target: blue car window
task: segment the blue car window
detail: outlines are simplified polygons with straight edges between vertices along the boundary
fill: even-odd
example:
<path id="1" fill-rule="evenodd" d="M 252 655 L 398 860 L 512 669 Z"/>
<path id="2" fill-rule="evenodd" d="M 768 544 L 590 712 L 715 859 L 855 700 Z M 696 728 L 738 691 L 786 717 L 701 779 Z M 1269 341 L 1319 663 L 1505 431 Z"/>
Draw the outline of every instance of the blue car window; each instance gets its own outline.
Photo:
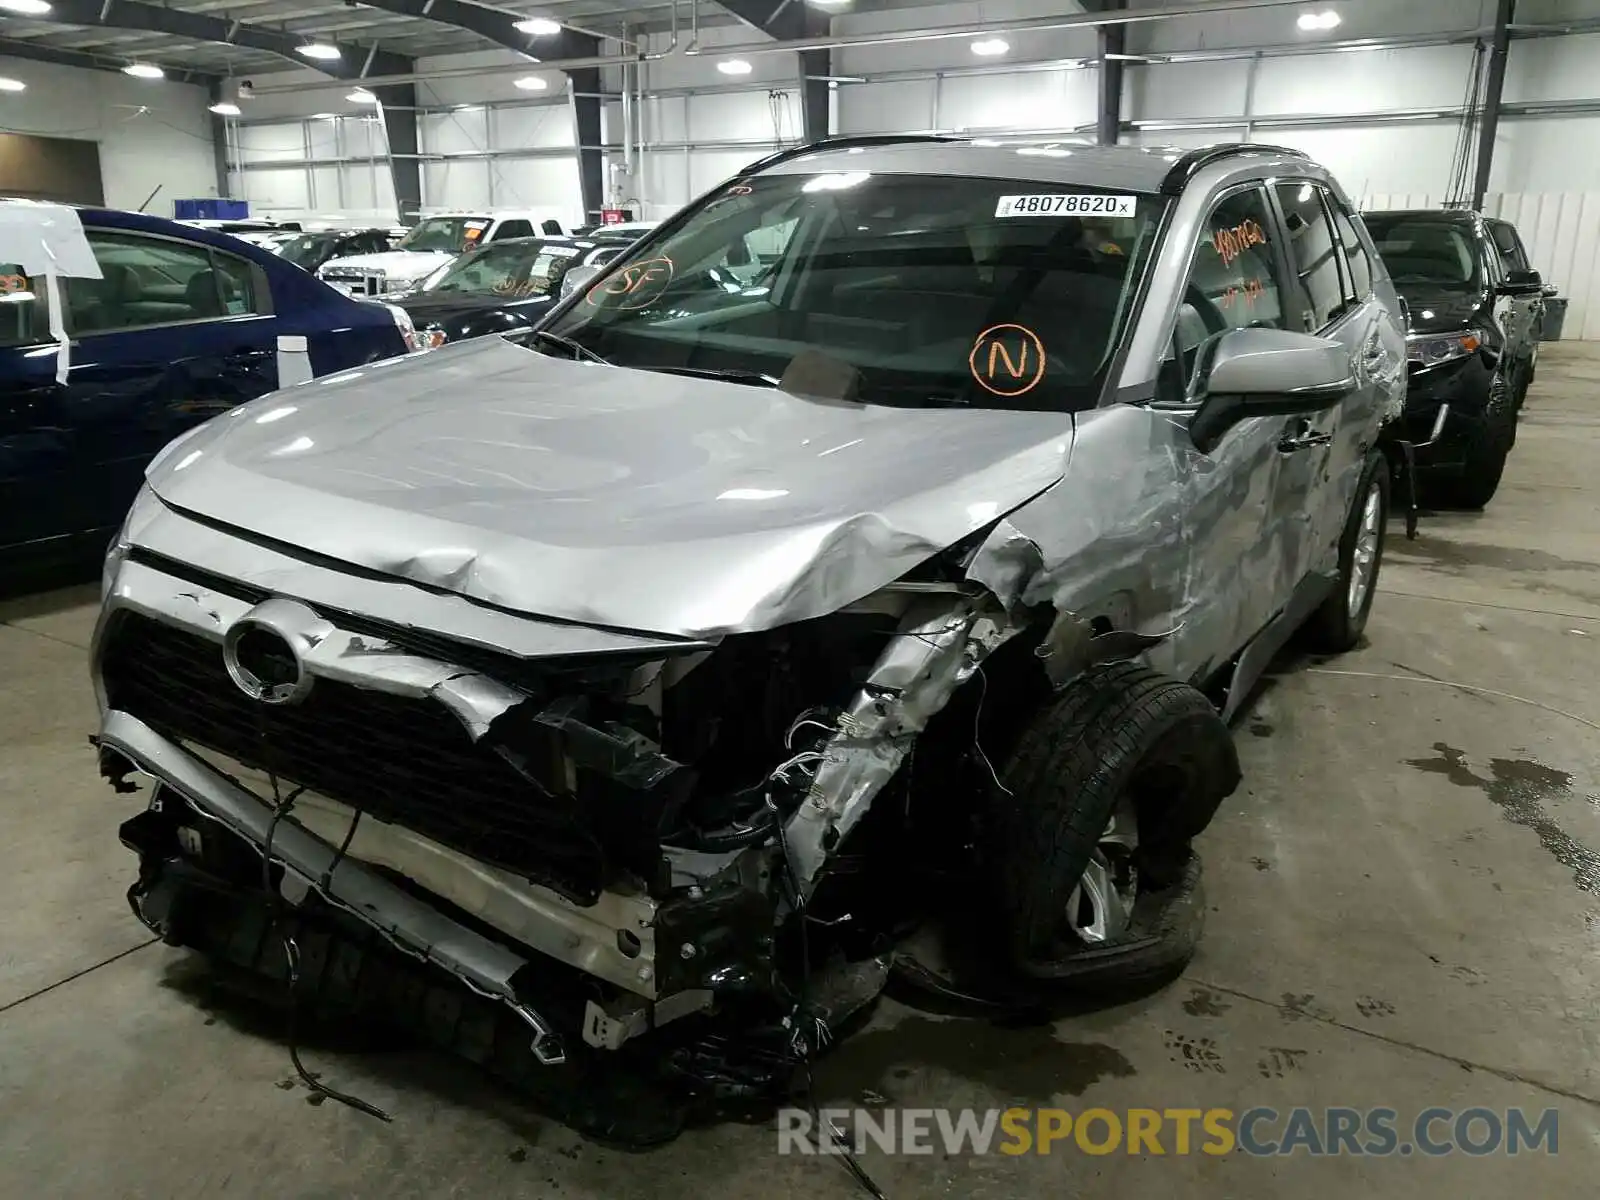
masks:
<path id="1" fill-rule="evenodd" d="M 66 316 L 69 330 L 76 335 L 127 330 L 216 319 L 250 313 L 257 309 L 249 264 L 208 247 L 162 237 L 89 229 L 86 235 L 104 276 L 100 280 L 64 279 Z"/>
<path id="2" fill-rule="evenodd" d="M 47 339 L 48 335 L 44 290 L 35 291 L 35 281 L 29 278 L 18 264 L 0 264 L 0 346 L 14 346 L 27 345 Z"/>

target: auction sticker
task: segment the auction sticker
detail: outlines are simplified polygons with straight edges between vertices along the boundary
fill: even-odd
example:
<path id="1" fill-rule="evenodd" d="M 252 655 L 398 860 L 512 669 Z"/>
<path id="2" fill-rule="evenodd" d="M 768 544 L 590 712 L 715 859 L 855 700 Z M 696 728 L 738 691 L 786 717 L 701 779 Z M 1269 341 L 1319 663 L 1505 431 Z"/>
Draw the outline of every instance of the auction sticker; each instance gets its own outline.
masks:
<path id="1" fill-rule="evenodd" d="M 1003 196 L 998 199 L 995 214 L 997 218 L 1037 216 L 1074 216 L 1097 215 L 1124 217 L 1134 215 L 1137 197 L 1130 195 L 1118 195 L 1091 193 L 1059 193 L 1051 194 Z"/>

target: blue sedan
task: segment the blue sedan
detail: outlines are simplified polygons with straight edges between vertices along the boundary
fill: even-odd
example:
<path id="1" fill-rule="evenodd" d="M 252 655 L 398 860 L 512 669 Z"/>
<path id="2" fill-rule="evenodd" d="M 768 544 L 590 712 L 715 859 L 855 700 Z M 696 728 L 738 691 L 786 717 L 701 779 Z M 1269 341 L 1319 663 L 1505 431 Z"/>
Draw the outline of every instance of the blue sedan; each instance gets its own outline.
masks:
<path id="1" fill-rule="evenodd" d="M 212 416 L 279 387 L 279 336 L 304 337 L 311 373 L 318 376 L 401 354 L 416 345 L 408 316 L 392 306 L 347 298 L 300 268 L 240 239 L 142 214 L 81 208 L 78 214 L 103 279 L 61 278 L 64 326 L 70 341 L 70 370 L 65 385 L 57 382 L 57 345 L 50 329 L 47 292 L 13 264 L 0 263 L 0 582 L 17 578 L 22 568 L 75 560 L 105 541 L 117 528 L 140 485 L 145 464 L 172 438 Z"/>

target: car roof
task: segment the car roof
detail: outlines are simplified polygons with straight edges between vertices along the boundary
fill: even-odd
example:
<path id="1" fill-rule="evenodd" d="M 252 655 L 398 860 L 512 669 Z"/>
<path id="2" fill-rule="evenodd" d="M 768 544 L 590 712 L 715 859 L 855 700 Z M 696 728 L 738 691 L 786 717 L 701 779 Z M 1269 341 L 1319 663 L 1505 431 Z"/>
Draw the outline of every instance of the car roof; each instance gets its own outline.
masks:
<path id="1" fill-rule="evenodd" d="M 948 175 L 1021 180 L 1156 193 L 1186 152 L 1172 147 L 1102 146 L 1059 139 L 1039 140 L 977 138 L 965 140 L 911 140 L 887 144 L 837 145 L 821 144 L 763 169 L 762 174 L 810 174 L 822 167 L 886 174 Z"/>
<path id="2" fill-rule="evenodd" d="M 1452 223 L 1471 225 L 1482 219 L 1479 214 L 1471 210 L 1436 208 L 1412 208 L 1410 209 L 1386 209 L 1365 211 L 1362 215 L 1364 219 L 1377 217 L 1392 218 L 1425 218 L 1440 219 Z"/>

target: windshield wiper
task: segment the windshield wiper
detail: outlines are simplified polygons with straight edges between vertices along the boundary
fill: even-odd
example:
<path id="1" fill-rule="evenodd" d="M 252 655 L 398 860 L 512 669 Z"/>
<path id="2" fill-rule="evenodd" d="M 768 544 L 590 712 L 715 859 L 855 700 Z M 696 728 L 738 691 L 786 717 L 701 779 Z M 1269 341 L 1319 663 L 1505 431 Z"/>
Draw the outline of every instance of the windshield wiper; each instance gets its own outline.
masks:
<path id="1" fill-rule="evenodd" d="M 536 344 L 553 346 L 566 351 L 576 360 L 585 360 L 608 366 L 614 365 L 604 357 L 573 339 L 547 330 L 535 330 L 528 337 Z"/>
<path id="2" fill-rule="evenodd" d="M 685 366 L 654 366 L 647 369 L 663 373 L 675 374 L 776 388 L 782 383 L 779 378 L 752 370 L 736 368 L 708 368 Z"/>

